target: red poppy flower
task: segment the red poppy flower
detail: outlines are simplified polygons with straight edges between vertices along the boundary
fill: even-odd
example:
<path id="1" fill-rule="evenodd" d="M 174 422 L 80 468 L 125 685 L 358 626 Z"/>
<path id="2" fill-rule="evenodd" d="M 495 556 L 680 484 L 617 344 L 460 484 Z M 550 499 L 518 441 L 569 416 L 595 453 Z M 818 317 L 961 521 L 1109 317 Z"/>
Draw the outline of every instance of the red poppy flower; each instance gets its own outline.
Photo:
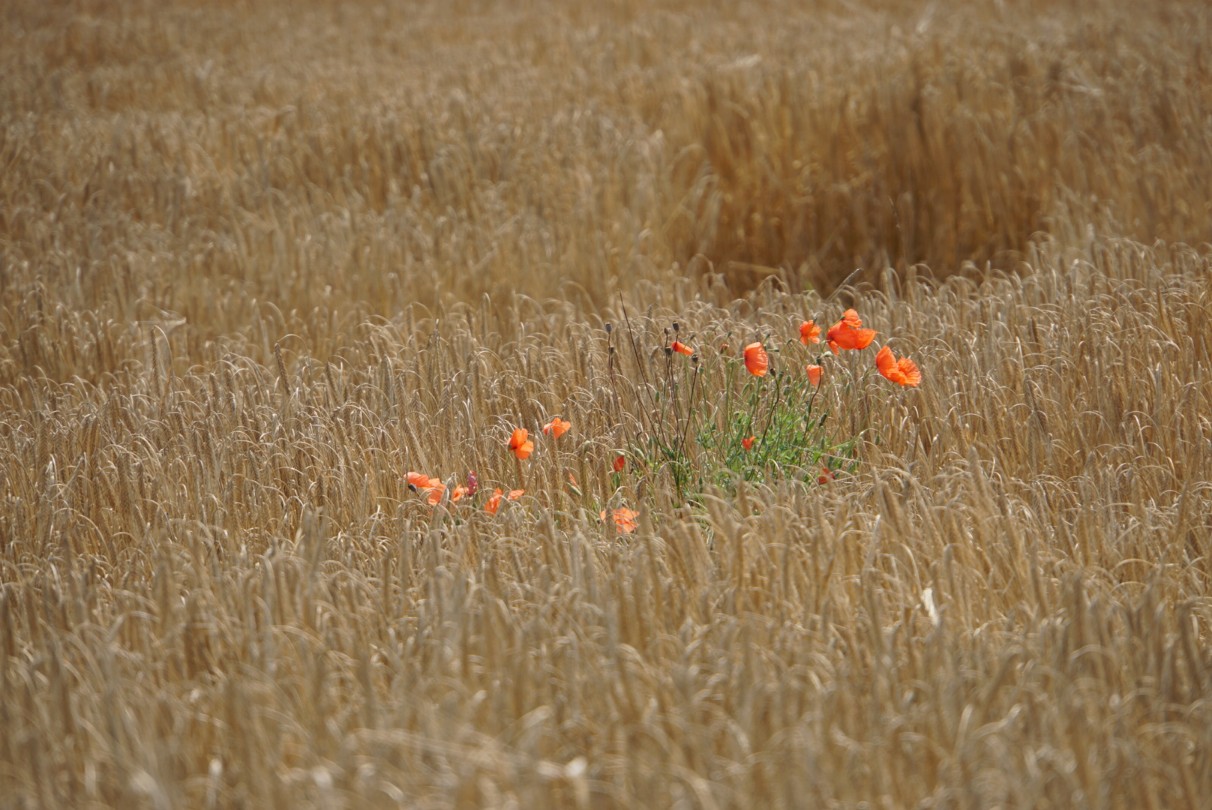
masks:
<path id="1" fill-rule="evenodd" d="M 827 467 L 822 467 L 820 475 L 818 477 L 818 484 L 826 484 L 836 479 L 833 471 Z"/>
<path id="2" fill-rule="evenodd" d="M 554 417 L 551 421 L 542 427 L 542 432 L 546 435 L 551 435 L 557 439 L 570 429 L 571 423 L 558 417 Z"/>
<path id="3" fill-rule="evenodd" d="M 760 342 L 755 342 L 747 345 L 744 350 L 744 361 L 747 369 L 753 376 L 765 376 L 769 368 L 769 359 L 767 354 Z"/>
<path id="4" fill-rule="evenodd" d="M 638 526 L 638 512 L 629 508 L 621 507 L 615 509 L 611 514 L 612 519 L 618 532 L 626 534 L 634 532 Z M 601 519 L 605 522 L 607 516 L 604 509 L 600 514 Z"/>
<path id="5" fill-rule="evenodd" d="M 875 330 L 862 328 L 862 322 L 855 310 L 849 309 L 843 315 L 842 319 L 828 329 L 826 335 L 829 347 L 836 354 L 839 349 L 849 349 L 858 350 L 868 347 L 876 335 Z"/>
<path id="6" fill-rule="evenodd" d="M 676 340 L 673 342 L 671 347 L 672 351 L 688 356 L 694 355 L 694 350 L 690 347 Z"/>
<path id="7" fill-rule="evenodd" d="M 423 489 L 428 489 L 430 486 L 430 477 L 422 473 L 409 471 L 406 475 L 406 480 L 409 488 L 415 491 Z"/>
<path id="8" fill-rule="evenodd" d="M 428 476 L 422 473 L 410 472 L 406 476 L 407 484 L 411 490 L 425 494 L 429 503 L 435 504 L 440 501 L 446 488 L 444 483 L 438 478 Z"/>
<path id="9" fill-rule="evenodd" d="M 885 378 L 902 386 L 917 387 L 921 381 L 921 373 L 914 361 L 906 357 L 896 358 L 888 346 L 883 346 L 876 355 L 876 367 Z"/>
<path id="10" fill-rule="evenodd" d="M 625 456 L 619 454 L 613 461 L 612 468 L 615 473 L 619 473 L 624 469 L 626 461 Z"/>
<path id="11" fill-rule="evenodd" d="M 815 344 L 820 343 L 821 328 L 815 324 L 813 320 L 803 321 L 800 327 L 800 339 L 804 345 Z"/>
<path id="12" fill-rule="evenodd" d="M 507 494 L 500 488 L 495 488 L 493 493 L 485 503 L 485 511 L 495 515 L 498 511 L 503 498 L 510 500 L 516 500 L 524 494 L 524 490 L 520 489 L 510 490 Z"/>
<path id="13" fill-rule="evenodd" d="M 452 503 L 458 501 L 469 494 L 467 487 L 460 485 L 450 490 L 450 500 Z"/>
<path id="14" fill-rule="evenodd" d="M 528 439 L 528 431 L 521 428 L 513 430 L 508 446 L 510 451 L 513 452 L 518 459 L 523 460 L 527 459 L 532 453 L 534 449 L 534 443 Z"/>
<path id="15" fill-rule="evenodd" d="M 746 451 L 751 450 L 756 440 L 754 436 L 750 436 L 742 440 L 742 445 Z"/>
<path id="16" fill-rule="evenodd" d="M 816 386 L 819 385 L 822 374 L 822 366 L 813 364 L 806 367 L 808 378 L 812 385 Z"/>

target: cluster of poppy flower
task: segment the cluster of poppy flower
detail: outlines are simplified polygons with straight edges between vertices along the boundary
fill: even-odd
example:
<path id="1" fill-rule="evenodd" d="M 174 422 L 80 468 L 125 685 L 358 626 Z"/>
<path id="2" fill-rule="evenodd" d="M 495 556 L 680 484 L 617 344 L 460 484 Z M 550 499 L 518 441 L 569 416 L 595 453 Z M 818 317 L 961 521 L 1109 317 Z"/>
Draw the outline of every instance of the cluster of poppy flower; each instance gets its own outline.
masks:
<path id="1" fill-rule="evenodd" d="M 509 450 L 520 460 L 526 460 L 534 451 L 534 442 L 529 439 L 529 432 L 522 428 L 517 428 L 512 433 L 508 445 Z M 571 423 L 557 416 L 541 428 L 542 432 L 546 435 L 550 435 L 557 440 L 571 428 Z"/>
<path id="2" fill-rule="evenodd" d="M 478 489 L 478 479 L 475 472 L 470 471 L 466 483 L 449 487 L 440 479 L 418 472 L 408 472 L 405 477 L 409 488 L 424 495 L 428 503 L 435 506 L 445 498 L 452 504 L 475 495 Z M 493 494 L 489 496 L 484 506 L 485 511 L 491 514 L 497 514 L 502 500 L 518 500 L 525 492 L 521 489 L 505 490 L 495 487 Z"/>
<path id="3" fill-rule="evenodd" d="M 863 323 L 855 309 L 847 309 L 839 321 L 830 327 L 825 334 L 826 343 L 835 356 L 843 349 L 860 350 L 867 348 L 873 341 L 877 333 L 872 329 L 863 327 Z M 916 364 L 909 358 L 896 358 L 888 347 L 884 345 L 876 355 L 877 370 L 886 378 L 903 386 L 918 386 L 921 381 L 921 374 Z M 742 353 L 744 363 L 751 376 L 765 377 L 770 367 L 769 357 L 761 342 L 751 342 L 744 347 Z M 802 322 L 799 330 L 801 342 L 805 345 L 821 343 L 821 327 L 812 320 Z M 819 385 L 823 369 L 819 364 L 808 364 L 805 370 L 812 385 Z M 669 349 L 691 357 L 694 353 L 694 349 L 675 339 Z"/>
<path id="4" fill-rule="evenodd" d="M 476 494 L 478 486 L 478 480 L 474 471 L 469 473 L 466 484 L 449 487 L 440 479 L 417 472 L 410 472 L 405 476 L 410 489 L 424 495 L 429 504 L 438 505 L 445 497 L 451 504 Z M 534 441 L 529 438 L 529 431 L 523 428 L 517 428 L 512 431 L 507 447 L 519 461 L 526 460 L 533 454 L 535 447 Z M 638 512 L 621 506 L 610 513 L 610 517 L 619 533 L 632 533 L 638 526 Z M 523 496 L 525 489 L 504 490 L 496 487 L 484 504 L 484 510 L 490 514 L 497 514 L 503 500 L 515 501 Z M 557 416 L 541 428 L 542 433 L 557 440 L 571 429 L 571 423 Z M 617 455 L 612 465 L 613 472 L 619 473 L 624 468 L 625 456 Z M 603 510 L 600 518 L 607 521 L 607 512 Z"/>
<path id="5" fill-rule="evenodd" d="M 847 309 L 839 321 L 829 328 L 826 334 L 827 345 L 836 356 L 841 349 L 858 350 L 867 348 L 877 335 L 875 330 L 863 327 L 862 320 L 854 309 Z M 917 387 L 921 381 L 921 374 L 915 362 L 908 358 L 896 358 L 889 347 L 885 346 L 876 355 L 876 367 L 882 376 L 902 386 Z M 801 341 L 806 345 L 820 343 L 820 327 L 810 320 L 804 322 L 800 328 Z M 821 372 L 820 366 L 809 366 L 808 371 L 813 384 L 818 384 Z"/>
<path id="6" fill-rule="evenodd" d="M 849 309 L 825 333 L 825 343 L 836 356 L 842 350 L 862 350 L 871 345 L 876 335 L 876 330 L 864 327 L 855 309 Z M 417 472 L 409 472 L 406 477 L 409 488 L 422 494 L 431 505 L 438 505 L 445 497 L 451 504 L 476 494 L 478 481 L 474 472 L 469 472 L 466 484 L 448 487 L 442 480 Z M 877 371 L 887 379 L 902 386 L 913 387 L 920 385 L 922 376 L 915 362 L 907 357 L 896 358 L 889 347 L 885 346 L 878 351 L 875 360 Z M 770 368 L 770 358 L 760 340 L 745 345 L 741 354 L 747 371 L 755 377 L 766 377 Z M 529 459 L 536 447 L 526 428 L 516 428 L 511 433 L 507 447 L 519 462 Z M 609 513 L 609 518 L 620 533 L 632 533 L 638 526 L 638 511 L 620 506 Z M 483 506 L 486 512 L 496 515 L 503 500 L 516 500 L 524 494 L 524 489 L 505 490 L 496 487 Z M 821 343 L 821 328 L 811 319 L 800 325 L 800 340 L 805 346 Z M 541 432 L 557 440 L 571 429 L 571 423 L 557 416 L 541 427 Z M 820 364 L 806 365 L 807 378 L 814 387 L 820 384 L 823 370 Z M 675 338 L 666 351 L 694 357 L 694 349 Z M 613 471 L 620 474 L 626 462 L 624 455 L 617 455 L 612 464 Z M 834 472 L 825 467 L 817 480 L 823 484 L 834 479 Z M 748 452 L 756 445 L 756 437 L 749 436 L 741 440 L 742 447 Z M 602 520 L 607 522 L 608 514 L 604 509 L 600 514 Z"/>
<path id="7" fill-rule="evenodd" d="M 869 347 L 876 337 L 876 330 L 863 327 L 863 322 L 855 309 L 847 309 L 841 318 L 825 332 L 826 344 L 835 356 L 842 350 L 861 350 Z M 915 362 L 907 357 L 897 358 L 887 345 L 878 350 L 875 360 L 876 368 L 885 378 L 904 387 L 915 387 L 921 384 L 921 373 Z M 759 340 L 743 347 L 742 354 L 745 367 L 750 374 L 757 377 L 766 377 L 770 367 L 770 358 Z M 806 346 L 821 343 L 822 328 L 813 320 L 805 320 L 799 328 L 801 342 Z M 808 380 L 814 387 L 820 384 L 824 367 L 813 362 L 805 367 Z M 671 347 L 672 351 L 691 356 L 695 353 L 692 348 L 675 340 Z M 751 451 L 757 442 L 756 436 L 742 438 L 741 444 L 745 451 Z M 825 467 L 818 479 L 822 484 L 835 479 L 832 471 Z"/>

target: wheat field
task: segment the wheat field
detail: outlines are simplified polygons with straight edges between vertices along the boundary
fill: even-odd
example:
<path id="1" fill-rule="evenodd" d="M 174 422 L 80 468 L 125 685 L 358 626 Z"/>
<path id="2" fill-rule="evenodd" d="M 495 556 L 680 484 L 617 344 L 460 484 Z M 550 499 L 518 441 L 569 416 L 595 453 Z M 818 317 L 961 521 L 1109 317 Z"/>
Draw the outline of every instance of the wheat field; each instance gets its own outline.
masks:
<path id="1" fill-rule="evenodd" d="M 1203 2 L 751 2 L 129 2 L 11 0 L 0 16 L 0 808 L 350 807 L 469 808 L 1200 808 L 1212 801 L 1212 14 Z M 922 386 L 822 387 L 838 440 L 853 439 L 847 471 L 826 484 L 789 474 L 712 484 L 683 499 L 659 465 L 611 467 L 657 424 L 648 378 L 670 329 L 713 359 L 760 337 L 789 368 L 803 318 L 829 324 L 849 306 L 922 368 Z M 481 493 L 431 506 L 404 477 L 421 470 L 453 487 L 474 469 Z M 521 462 L 505 446 L 516 426 L 534 434 L 536 454 Z M 493 515 L 481 508 L 492 487 L 525 489 Z M 601 518 L 624 505 L 639 513 L 634 532 Z M 573 425 L 557 442 L 537 429 L 557 414 Z M 704 373 L 702 408 L 717 407 L 719 380 Z"/>

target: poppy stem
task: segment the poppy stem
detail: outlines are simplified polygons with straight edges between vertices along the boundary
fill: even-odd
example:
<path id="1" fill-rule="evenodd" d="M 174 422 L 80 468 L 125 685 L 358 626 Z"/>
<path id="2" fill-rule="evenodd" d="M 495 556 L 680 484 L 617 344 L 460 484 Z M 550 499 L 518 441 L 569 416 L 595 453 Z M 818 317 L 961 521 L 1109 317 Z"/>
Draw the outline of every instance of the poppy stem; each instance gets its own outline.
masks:
<path id="1" fill-rule="evenodd" d="M 759 451 L 764 452 L 766 447 L 767 437 L 773 422 L 773 418 L 782 395 L 784 379 L 781 372 L 776 372 L 774 378 L 774 383 L 775 393 L 767 412 L 765 424 L 762 431 L 761 445 Z"/>
<path id="2" fill-rule="evenodd" d="M 681 455 L 685 456 L 685 451 L 686 443 L 694 413 L 694 402 L 697 389 L 697 385 L 700 369 L 698 363 L 694 360 L 692 360 L 693 371 L 690 394 L 688 402 L 686 419 L 683 425 L 682 434 L 679 444 L 679 451 Z"/>
<path id="3" fill-rule="evenodd" d="M 814 409 L 815 400 L 817 397 L 823 384 L 824 379 L 822 370 L 822 375 L 815 384 L 809 382 L 812 389 L 807 402 L 802 422 L 803 430 L 799 440 L 801 447 L 809 445 L 810 435 L 819 424 L 814 425 L 812 417 Z"/>
<path id="4" fill-rule="evenodd" d="M 681 422 L 681 416 L 679 403 L 677 395 L 678 383 L 672 357 L 672 351 L 666 350 L 665 356 L 666 374 L 668 386 L 669 398 L 673 414 L 673 437 L 676 442 L 678 433 L 678 428 Z"/>

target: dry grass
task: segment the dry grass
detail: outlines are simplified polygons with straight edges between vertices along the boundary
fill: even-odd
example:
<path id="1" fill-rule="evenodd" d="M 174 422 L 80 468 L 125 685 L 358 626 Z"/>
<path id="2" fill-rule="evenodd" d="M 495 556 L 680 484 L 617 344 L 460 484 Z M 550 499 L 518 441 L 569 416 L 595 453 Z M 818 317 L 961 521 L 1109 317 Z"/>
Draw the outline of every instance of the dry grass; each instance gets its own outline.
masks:
<path id="1" fill-rule="evenodd" d="M 0 807 L 1200 807 L 1212 793 L 1212 350 L 1211 15 L 1202 3 L 1164 2 L 1148 14 L 1123 0 L 1058 12 L 1049 4 L 831 4 L 554 3 L 523 11 L 510 4 L 19 3 L 0 13 Z M 820 488 L 783 480 L 709 495 L 697 510 L 630 474 L 615 492 L 607 464 L 644 415 L 613 410 L 603 323 L 619 321 L 621 301 L 644 336 L 677 319 L 704 347 L 765 331 L 791 336 L 801 317 L 836 318 L 846 302 L 924 367 L 920 391 L 874 387 L 839 403 L 840 426 L 869 427 L 857 474 Z M 424 504 L 402 481 L 410 468 L 529 490 L 497 515 Z M 574 431 L 520 466 L 503 449 L 512 425 L 536 426 L 558 412 Z M 639 504 L 640 530 L 618 537 L 596 519 L 600 505 Z M 561 486 L 574 471 L 582 496 Z"/>

